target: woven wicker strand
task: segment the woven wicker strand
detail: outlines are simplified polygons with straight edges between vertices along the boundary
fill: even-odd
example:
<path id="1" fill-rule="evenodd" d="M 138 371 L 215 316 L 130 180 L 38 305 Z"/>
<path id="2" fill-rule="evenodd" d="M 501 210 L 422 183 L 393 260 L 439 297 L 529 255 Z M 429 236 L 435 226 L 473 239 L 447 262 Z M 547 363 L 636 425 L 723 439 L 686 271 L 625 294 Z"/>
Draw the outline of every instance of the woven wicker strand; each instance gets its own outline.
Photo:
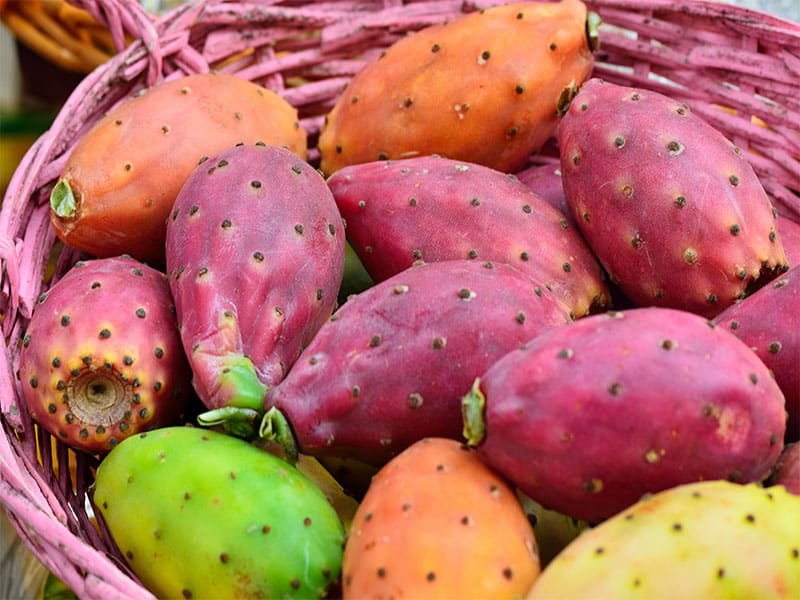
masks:
<path id="1" fill-rule="evenodd" d="M 317 161 L 316 141 L 326 112 L 331 108 L 351 77 L 395 40 L 415 30 L 497 2 L 358 0 L 316 2 L 265 0 L 242 2 L 207 0 L 188 2 L 158 18 L 148 15 L 136 0 L 71 0 L 109 30 L 119 53 L 85 77 L 69 98 L 49 130 L 37 140 L 14 173 L 0 211 L 0 311 L 5 342 L 0 378 L 0 500 L 21 537 L 44 564 L 83 598 L 153 598 L 128 569 L 101 523 L 96 528 L 86 499 L 98 457 L 73 453 L 32 422 L 22 400 L 18 377 L 20 342 L 38 297 L 84 255 L 57 243 L 49 223 L 49 193 L 75 143 L 99 117 L 123 100 L 158 81 L 210 70 L 229 72 L 270 87 L 295 106 L 309 135 L 310 161 Z M 612 82 L 660 91 L 686 102 L 744 150 L 781 214 L 800 223 L 800 24 L 728 4 L 695 0 L 597 0 L 586 4 L 603 18 L 595 74 Z M 553 153 L 531 156 L 531 163 L 555 161 Z M 47 264 L 57 251 L 54 269 Z"/>

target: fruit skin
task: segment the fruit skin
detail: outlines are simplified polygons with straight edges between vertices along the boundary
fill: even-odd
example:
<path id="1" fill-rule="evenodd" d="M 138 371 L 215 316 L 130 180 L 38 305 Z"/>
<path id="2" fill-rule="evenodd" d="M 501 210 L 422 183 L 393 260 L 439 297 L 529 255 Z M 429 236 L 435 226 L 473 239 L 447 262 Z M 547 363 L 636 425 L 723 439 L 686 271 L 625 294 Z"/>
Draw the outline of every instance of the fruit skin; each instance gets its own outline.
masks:
<path id="1" fill-rule="evenodd" d="M 765 365 L 744 343 L 721 327 L 712 327 L 699 315 L 667 308 L 649 307 L 586 317 L 567 327 L 550 330 L 493 363 L 464 399 L 466 436 L 489 466 L 504 475 L 530 497 L 546 507 L 589 522 L 603 520 L 637 501 L 642 495 L 684 483 L 706 479 L 729 479 L 742 482 L 763 481 L 781 452 L 786 420 L 783 395 Z"/>
<path id="2" fill-rule="evenodd" d="M 167 227 L 166 254 L 170 286 L 174 295 L 182 341 L 194 373 L 193 384 L 205 406 L 212 409 L 229 406 L 261 409 L 266 389 L 280 381 L 300 352 L 333 311 L 344 268 L 345 237 L 341 217 L 329 189 L 318 172 L 290 151 L 273 146 L 243 145 L 232 148 L 196 167 L 176 199 Z"/>
<path id="3" fill-rule="evenodd" d="M 552 135 L 557 125 L 559 107 L 589 75 L 593 62 L 586 31 L 587 10 L 580 0 L 564 0 L 558 3 L 540 2 L 513 3 L 466 14 L 445 24 L 430 26 L 394 43 L 379 59 L 363 68 L 351 81 L 327 117 L 319 141 L 321 168 L 327 176 L 347 165 L 388 158 L 394 159 L 433 154 L 482 164 L 507 172 L 514 172 Z"/>
<path id="4" fill-rule="evenodd" d="M 192 427 L 167 427 L 125 440 L 103 459 L 97 471 L 93 503 L 130 568 L 153 595 L 172 598 L 316 598 L 340 577 L 344 529 L 335 510 L 312 481 L 283 460 L 240 439 L 216 431 Z"/>
<path id="5" fill-rule="evenodd" d="M 800 495 L 800 442 L 793 442 L 785 446 L 778 460 L 768 481 L 769 485 L 780 485 L 784 487 L 791 493 L 796 495 Z"/>
<path id="6" fill-rule="evenodd" d="M 681 485 L 646 498 L 578 537 L 546 568 L 534 584 L 526 600 L 557 598 L 566 600 L 593 597 L 625 600 L 629 598 L 758 598 L 783 599 L 796 598 L 800 592 L 800 518 L 800 498 L 777 486 L 765 489 L 755 484 L 743 485 L 717 480 Z"/>
<path id="7" fill-rule="evenodd" d="M 570 322 L 566 309 L 547 290 L 510 265 L 464 260 L 418 264 L 356 295 L 341 306 L 321 328 L 284 380 L 266 394 L 265 409 L 277 408 L 292 426 L 300 451 L 311 455 L 346 457 L 379 465 L 424 436 L 461 439 L 460 398 L 467 392 L 474 378 L 501 356 L 550 327 L 558 327 Z"/>
<path id="8" fill-rule="evenodd" d="M 535 535 L 514 490 L 478 458 L 477 454 L 456 440 L 437 438 L 425 438 L 413 444 L 393 459 L 377 473 L 358 508 L 344 549 L 342 590 L 344 599 L 403 597 L 419 599 L 430 598 L 519 598 L 525 595 L 540 571 Z"/>
<path id="9" fill-rule="evenodd" d="M 328 178 L 328 183 L 347 226 L 347 236 L 370 275 L 379 282 L 411 266 L 417 259 L 428 262 L 467 258 L 509 263 L 547 285 L 578 318 L 606 306 L 610 300 L 601 267 L 578 230 L 571 226 L 563 215 L 514 177 L 482 165 L 435 156 L 425 156 L 395 161 L 376 161 L 345 167 Z"/>
<path id="10" fill-rule="evenodd" d="M 744 299 L 729 307 L 713 320 L 716 325 L 728 330 L 750 347 L 772 372 L 777 383 L 784 395 L 788 414 L 786 437 L 787 442 L 800 440 L 800 267 L 795 267 Z"/>
<path id="11" fill-rule="evenodd" d="M 191 399 L 190 370 L 179 339 L 172 297 L 164 274 L 130 257 L 122 256 L 78 262 L 47 291 L 40 296 L 23 339 L 19 371 L 23 397 L 33 419 L 64 443 L 76 449 L 92 453 L 104 453 L 120 441 L 137 432 L 172 424 Z"/>
<path id="12" fill-rule="evenodd" d="M 564 189 L 573 218 L 611 278 L 637 306 L 664 306 L 694 312 L 710 318 L 788 268 L 770 200 L 743 154 L 717 130 L 692 112 L 688 106 L 659 93 L 617 85 L 594 78 L 585 83 L 560 122 L 557 132 Z"/>
<path id="13" fill-rule="evenodd" d="M 564 192 L 559 161 L 554 163 L 538 164 L 531 165 L 516 173 L 516 177 L 524 184 L 543 198 L 566 217 L 570 223 L 575 224 Z"/>
<path id="14" fill-rule="evenodd" d="M 302 158 L 306 157 L 306 133 L 299 125 L 297 110 L 274 92 L 242 78 L 220 73 L 202 73 L 157 84 L 113 109 L 84 134 L 70 155 L 51 196 L 51 223 L 58 237 L 67 244 L 96 256 L 105 257 L 126 253 L 161 268 L 164 260 L 165 222 L 181 186 L 202 157 L 213 156 L 239 143 L 252 144 L 258 142 L 286 147 Z"/>

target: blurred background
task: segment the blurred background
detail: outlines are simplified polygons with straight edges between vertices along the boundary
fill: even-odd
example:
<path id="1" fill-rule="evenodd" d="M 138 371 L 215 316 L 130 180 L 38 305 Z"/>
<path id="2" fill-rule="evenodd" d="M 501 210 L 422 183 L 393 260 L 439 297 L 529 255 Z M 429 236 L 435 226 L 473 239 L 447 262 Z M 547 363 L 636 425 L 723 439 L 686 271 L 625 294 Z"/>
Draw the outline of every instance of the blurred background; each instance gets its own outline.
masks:
<path id="1" fill-rule="evenodd" d="M 9 181 L 19 161 L 33 142 L 48 126 L 69 94 L 86 73 L 106 59 L 113 50 L 109 35 L 85 14 L 62 0 L 0 0 L 0 131 L 0 199 L 4 194 Z M 39 598 L 57 599 L 74 597 L 69 590 L 52 579 L 17 537 L 4 512 L 0 509 L 0 600 Z M 717 0 L 768 12 L 800 23 L 800 0 Z M 154 14 L 171 8 L 182 0 L 140 0 L 145 9 Z"/>

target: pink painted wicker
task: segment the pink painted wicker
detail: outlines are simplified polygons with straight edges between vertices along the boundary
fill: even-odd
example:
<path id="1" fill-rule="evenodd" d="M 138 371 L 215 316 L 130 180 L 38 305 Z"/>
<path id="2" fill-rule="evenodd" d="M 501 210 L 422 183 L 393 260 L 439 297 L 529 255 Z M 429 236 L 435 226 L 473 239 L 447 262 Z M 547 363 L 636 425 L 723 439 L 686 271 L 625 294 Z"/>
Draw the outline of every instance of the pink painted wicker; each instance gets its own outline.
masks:
<path id="1" fill-rule="evenodd" d="M 161 80 L 214 69 L 234 73 L 272 88 L 298 108 L 309 135 L 312 162 L 321 121 L 351 76 L 380 50 L 408 32 L 496 2 L 369 0 L 331 0 L 320 2 L 257 0 L 242 2 L 194 0 L 157 19 L 145 13 L 136 0 L 72 0 L 108 26 L 119 49 L 118 55 L 86 76 L 67 101 L 52 126 L 27 153 L 11 181 L 0 212 L 0 258 L 2 262 L 0 310 L 5 341 L 0 377 L 0 468 L 0 500 L 22 538 L 45 565 L 84 598 L 147 598 L 153 596 L 132 576 L 105 533 L 96 529 L 90 519 L 86 496 L 97 457 L 77 455 L 74 481 L 67 466 L 69 451 L 58 442 L 51 454 L 51 437 L 33 424 L 21 400 L 17 374 L 20 341 L 38 296 L 82 255 L 59 247 L 49 226 L 48 194 L 75 142 L 100 115 L 144 86 Z M 646 87 L 684 100 L 744 149 L 781 214 L 800 222 L 800 24 L 727 4 L 696 0 L 598 0 L 586 3 L 604 19 L 595 74 L 615 82 Z M 54 275 L 46 278 L 48 257 L 58 252 Z M 552 161 L 552 156 L 532 156 L 533 163 Z M 125 49 L 125 35 L 137 40 Z M 37 446 L 43 458 L 37 462 Z"/>

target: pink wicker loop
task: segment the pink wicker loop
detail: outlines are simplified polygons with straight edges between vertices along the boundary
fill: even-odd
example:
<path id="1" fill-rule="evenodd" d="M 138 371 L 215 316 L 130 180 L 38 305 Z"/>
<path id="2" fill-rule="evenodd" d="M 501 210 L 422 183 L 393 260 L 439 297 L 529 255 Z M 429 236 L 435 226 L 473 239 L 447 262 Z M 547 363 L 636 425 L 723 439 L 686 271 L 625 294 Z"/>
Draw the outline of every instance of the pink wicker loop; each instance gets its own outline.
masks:
<path id="1" fill-rule="evenodd" d="M 87 509 L 87 496 L 98 457 L 75 455 L 74 481 L 69 466 L 70 452 L 58 441 L 51 453 L 52 437 L 33 423 L 21 399 L 18 371 L 20 343 L 39 295 L 84 255 L 58 245 L 49 224 L 49 193 L 76 142 L 101 115 L 141 89 L 162 80 L 215 69 L 239 75 L 273 89 L 296 107 L 309 134 L 310 161 L 317 161 L 316 141 L 324 118 L 354 73 L 394 41 L 412 31 L 500 2 L 369 0 L 252 0 L 248 2 L 193 0 L 158 18 L 145 13 L 137 0 L 71 0 L 109 27 L 119 54 L 84 78 L 68 99 L 49 130 L 29 149 L 12 178 L 0 211 L 0 311 L 5 342 L 4 361 L 0 370 L 0 500 L 23 539 L 44 564 L 71 586 L 81 598 L 152 598 L 130 572 L 102 526 L 96 528 Z M 743 149 L 781 214 L 800 223 L 800 24 L 728 4 L 699 0 L 594 0 L 586 3 L 604 19 L 594 74 L 614 82 L 664 92 L 690 105 Z M 531 158 L 532 163 L 553 162 L 551 149 Z M 48 262 L 57 251 L 52 279 L 44 279 Z"/>

